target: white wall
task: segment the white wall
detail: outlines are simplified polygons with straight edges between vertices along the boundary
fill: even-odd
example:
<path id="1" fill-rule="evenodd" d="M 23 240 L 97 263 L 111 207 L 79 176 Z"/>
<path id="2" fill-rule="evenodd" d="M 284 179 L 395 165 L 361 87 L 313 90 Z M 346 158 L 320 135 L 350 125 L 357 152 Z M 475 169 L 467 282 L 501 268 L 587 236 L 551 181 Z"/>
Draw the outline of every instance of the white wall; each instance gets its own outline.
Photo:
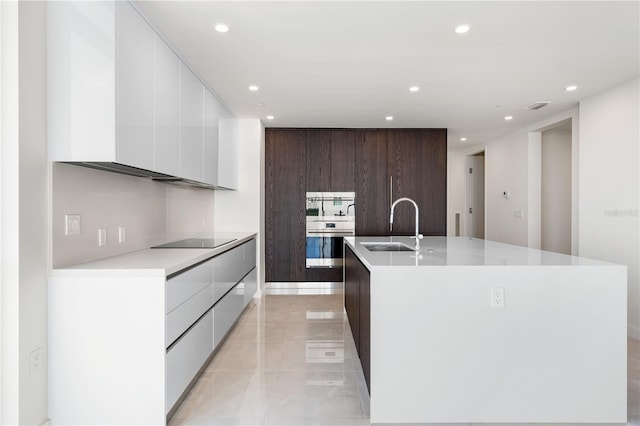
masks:
<path id="1" fill-rule="evenodd" d="M 61 163 L 54 163 L 52 185 L 52 235 L 53 239 L 52 264 L 55 268 L 139 249 L 213 230 L 214 191 L 162 183 L 140 178 Z M 81 234 L 64 236 L 65 214 L 81 214 Z M 107 246 L 98 247 L 98 228 L 107 228 Z M 126 227 L 126 243 L 118 243 L 118 226 Z"/>
<path id="2" fill-rule="evenodd" d="M 48 205 L 48 170 L 46 158 L 45 63 L 45 5 L 41 2 L 2 2 L 2 154 L 1 225 L 2 249 L 1 293 L 2 297 L 2 399 L 2 424 L 39 424 L 47 419 L 47 368 L 46 364 L 47 326 Z M 38 348 L 42 350 L 41 367 L 36 371 L 29 371 L 30 353 Z"/>
<path id="3" fill-rule="evenodd" d="M 258 275 L 262 284 L 264 280 L 264 244 L 263 239 L 264 213 L 264 127 L 258 119 L 239 119 L 239 126 L 238 167 L 239 179 L 237 191 L 216 191 L 214 215 L 214 228 L 216 232 L 246 231 L 258 233 L 257 246 L 259 265 Z"/>
<path id="4" fill-rule="evenodd" d="M 571 130 L 552 129 L 542 132 L 542 196 L 541 205 L 542 209 L 541 220 L 541 249 L 547 250 L 571 255 L 571 135 Z"/>
<path id="5" fill-rule="evenodd" d="M 640 134 L 639 79 L 632 81 L 580 102 L 579 205 L 579 252 L 581 256 L 620 263 L 628 265 L 628 334 L 640 340 L 639 223 L 638 219 L 640 170 L 639 154 Z"/>
<path id="6" fill-rule="evenodd" d="M 533 206 L 528 206 L 530 194 L 520 194 L 537 184 L 540 179 L 539 172 L 531 169 L 538 152 L 527 152 L 536 136 L 555 124 L 568 119 L 572 120 L 571 173 L 572 186 L 571 195 L 571 252 L 576 255 L 628 265 L 628 335 L 640 340 L 640 284 L 639 273 L 640 251 L 640 227 L 638 223 L 640 172 L 640 136 L 639 79 L 629 82 L 582 101 L 578 108 L 567 111 L 488 143 L 485 150 L 487 187 L 487 239 L 527 246 L 536 246 L 535 223 L 528 225 L 526 220 L 520 222 L 513 217 L 513 210 L 521 205 L 525 205 L 525 219 Z M 448 191 L 449 204 L 448 219 L 448 232 L 453 236 L 453 211 L 463 204 L 464 192 L 461 179 L 450 176 Z M 449 153 L 450 174 L 464 172 L 464 157 L 475 149 L 471 147 L 465 151 L 453 151 Z M 511 189 L 512 200 L 503 200 L 501 191 Z"/>
<path id="7" fill-rule="evenodd" d="M 448 235 L 454 235 L 454 212 L 462 212 L 462 236 L 466 233 L 468 216 L 464 214 L 466 203 L 465 199 L 466 157 L 484 149 L 485 153 L 485 184 L 486 198 L 485 203 L 486 239 L 496 241 L 536 248 L 540 246 L 541 230 L 541 131 L 547 127 L 564 120 L 571 119 L 574 127 L 578 124 L 578 109 L 571 109 L 489 142 L 485 145 L 476 145 L 465 149 L 448 151 L 448 203 L 447 226 Z M 577 225 L 577 192 L 572 197 L 572 219 Z M 577 165 L 577 136 L 572 141 L 572 163 Z M 572 178 L 572 186 L 577 191 L 577 172 Z M 517 218 L 515 214 L 515 210 L 522 210 L 523 218 Z M 503 192 L 509 190 L 511 195 L 509 200 L 503 197 Z"/>
<path id="8" fill-rule="evenodd" d="M 18 2 L 0 2 L 1 72 L 0 89 L 1 113 L 0 129 L 1 133 L 0 154 L 0 313 L 1 334 L 0 339 L 0 424 L 17 424 L 19 416 L 19 327 L 19 258 L 18 254 L 19 240 L 18 222 L 19 216 L 18 202 L 19 198 L 18 173 L 19 169 L 19 117 L 18 52 L 19 48 L 18 37 Z"/>

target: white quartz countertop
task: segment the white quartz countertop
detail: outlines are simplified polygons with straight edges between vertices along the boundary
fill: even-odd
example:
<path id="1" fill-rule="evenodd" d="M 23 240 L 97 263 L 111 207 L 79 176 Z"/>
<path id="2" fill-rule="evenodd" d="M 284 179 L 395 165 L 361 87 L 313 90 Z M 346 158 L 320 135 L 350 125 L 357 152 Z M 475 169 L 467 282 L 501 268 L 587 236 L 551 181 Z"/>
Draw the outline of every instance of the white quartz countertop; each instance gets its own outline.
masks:
<path id="1" fill-rule="evenodd" d="M 90 274 L 104 276 L 167 276 L 236 247 L 254 238 L 257 233 L 243 232 L 227 232 L 223 233 L 215 233 L 216 238 L 235 238 L 236 240 L 213 249 L 194 248 L 170 248 L 154 249 L 148 248 L 123 254 L 52 270 L 50 274 L 54 276 L 69 276 Z M 212 238 L 214 235 L 202 235 L 198 238 Z"/>
<path id="2" fill-rule="evenodd" d="M 345 237 L 343 241 L 351 247 L 358 258 L 369 268 L 396 266 L 404 267 L 447 266 L 602 266 L 615 264 L 578 257 L 479 239 L 471 239 L 467 237 L 425 237 L 421 240 L 419 252 L 411 251 L 370 251 L 362 243 L 402 242 L 413 249 L 416 240 L 409 237 L 361 237 Z"/>

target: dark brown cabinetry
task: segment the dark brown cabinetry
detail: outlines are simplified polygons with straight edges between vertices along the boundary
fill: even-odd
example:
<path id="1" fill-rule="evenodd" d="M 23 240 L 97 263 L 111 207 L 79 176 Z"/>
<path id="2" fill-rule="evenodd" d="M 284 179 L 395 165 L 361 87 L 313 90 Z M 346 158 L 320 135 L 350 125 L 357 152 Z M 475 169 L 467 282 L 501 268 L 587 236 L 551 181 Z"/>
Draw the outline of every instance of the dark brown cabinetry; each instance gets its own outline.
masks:
<path id="1" fill-rule="evenodd" d="M 442 129 L 421 130 L 417 129 L 390 129 L 387 134 L 388 172 L 391 187 L 389 203 L 393 203 L 397 198 L 406 197 L 413 199 L 419 207 L 420 214 L 419 229 L 423 235 L 441 236 L 446 234 L 446 130 Z M 395 208 L 393 229 L 390 235 L 415 235 L 415 208 L 409 203 L 401 203 Z"/>
<path id="2" fill-rule="evenodd" d="M 306 221 L 305 199 L 307 168 L 306 158 L 307 134 L 306 130 L 270 129 L 266 138 L 265 157 L 265 183 L 266 187 L 265 206 L 265 270 L 267 281 L 306 281 L 306 240 L 305 233 Z"/>
<path id="3" fill-rule="evenodd" d="M 265 239 L 266 281 L 342 281 L 342 271 L 338 269 L 305 269 L 306 248 L 305 229 L 305 195 L 307 191 L 329 191 L 334 192 L 355 191 L 356 235 L 412 235 L 415 230 L 414 208 L 408 203 L 402 203 L 397 206 L 394 217 L 393 231 L 390 231 L 389 218 L 391 203 L 401 197 L 410 197 L 418 204 L 420 211 L 420 232 L 426 235 L 446 235 L 446 176 L 447 156 L 446 129 L 287 129 L 267 128 L 265 136 L 265 208 L 266 232 Z"/>
<path id="4" fill-rule="evenodd" d="M 345 264 L 344 268 L 345 278 L 345 287 L 344 291 L 345 303 L 345 309 L 347 313 L 349 323 L 363 371 L 367 387 L 370 391 L 370 358 L 371 360 L 370 348 L 370 272 L 360 261 L 349 247 L 345 245 Z"/>
<path id="5" fill-rule="evenodd" d="M 356 235 L 366 235 L 370 236 L 389 235 L 389 189 L 387 142 L 387 132 L 378 130 L 366 130 L 362 141 L 356 144 Z"/>

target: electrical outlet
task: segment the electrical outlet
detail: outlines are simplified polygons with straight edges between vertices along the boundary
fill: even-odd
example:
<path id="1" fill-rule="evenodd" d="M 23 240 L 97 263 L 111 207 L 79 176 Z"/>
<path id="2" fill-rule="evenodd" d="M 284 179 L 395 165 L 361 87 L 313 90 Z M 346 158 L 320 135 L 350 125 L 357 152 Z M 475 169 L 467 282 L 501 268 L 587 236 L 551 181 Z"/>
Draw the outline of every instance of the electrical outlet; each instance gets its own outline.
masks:
<path id="1" fill-rule="evenodd" d="M 490 288 L 490 308 L 504 308 L 505 302 L 505 295 L 504 288 Z"/>
<path id="2" fill-rule="evenodd" d="M 118 242 L 121 243 L 125 243 L 126 241 L 126 227 L 122 226 L 118 227 Z"/>
<path id="3" fill-rule="evenodd" d="M 517 218 L 523 218 L 523 210 L 514 210 L 514 217 Z"/>
<path id="4" fill-rule="evenodd" d="M 81 216 L 78 214 L 65 214 L 65 235 L 77 235 L 81 233 Z"/>
<path id="5" fill-rule="evenodd" d="M 98 231 L 98 246 L 103 246 L 107 245 L 107 232 L 106 228 L 99 228 Z"/>
<path id="6" fill-rule="evenodd" d="M 35 374 L 39 372 L 41 370 L 43 362 L 42 355 L 42 350 L 41 348 L 37 348 L 37 349 L 31 352 L 30 355 L 30 374 Z"/>

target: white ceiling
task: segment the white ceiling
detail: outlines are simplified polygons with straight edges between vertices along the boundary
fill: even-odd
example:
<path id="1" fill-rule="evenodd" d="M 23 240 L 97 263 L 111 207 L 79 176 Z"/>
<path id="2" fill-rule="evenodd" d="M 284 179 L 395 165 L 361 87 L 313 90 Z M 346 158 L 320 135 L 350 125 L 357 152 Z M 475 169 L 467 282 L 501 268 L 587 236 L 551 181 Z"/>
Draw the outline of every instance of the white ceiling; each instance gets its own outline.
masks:
<path id="1" fill-rule="evenodd" d="M 137 5 L 189 64 L 239 118 L 262 118 L 268 127 L 448 127 L 450 148 L 461 147 L 460 136 L 469 138 L 465 145 L 485 142 L 577 105 L 578 101 L 640 75 L 640 2 L 588 1 L 494 1 L 408 1 L 333 1 L 244 2 L 238 1 L 142 1 Z M 528 105 L 542 100 L 553 102 L 540 111 L 526 111 Z M 225 22 L 231 29 L 224 35 L 213 30 L 214 23 Z M 453 28 L 462 23 L 472 26 L 467 34 L 457 35 Z M 579 86 L 576 92 L 564 91 L 570 83 Z M 421 87 L 417 94 L 407 90 L 412 84 Z M 253 83 L 261 89 L 252 93 L 246 88 Z M 507 114 L 515 117 L 509 123 L 503 119 Z M 394 116 L 393 122 L 384 121 L 386 115 Z M 266 121 L 266 115 L 275 115 L 274 121 Z"/>

